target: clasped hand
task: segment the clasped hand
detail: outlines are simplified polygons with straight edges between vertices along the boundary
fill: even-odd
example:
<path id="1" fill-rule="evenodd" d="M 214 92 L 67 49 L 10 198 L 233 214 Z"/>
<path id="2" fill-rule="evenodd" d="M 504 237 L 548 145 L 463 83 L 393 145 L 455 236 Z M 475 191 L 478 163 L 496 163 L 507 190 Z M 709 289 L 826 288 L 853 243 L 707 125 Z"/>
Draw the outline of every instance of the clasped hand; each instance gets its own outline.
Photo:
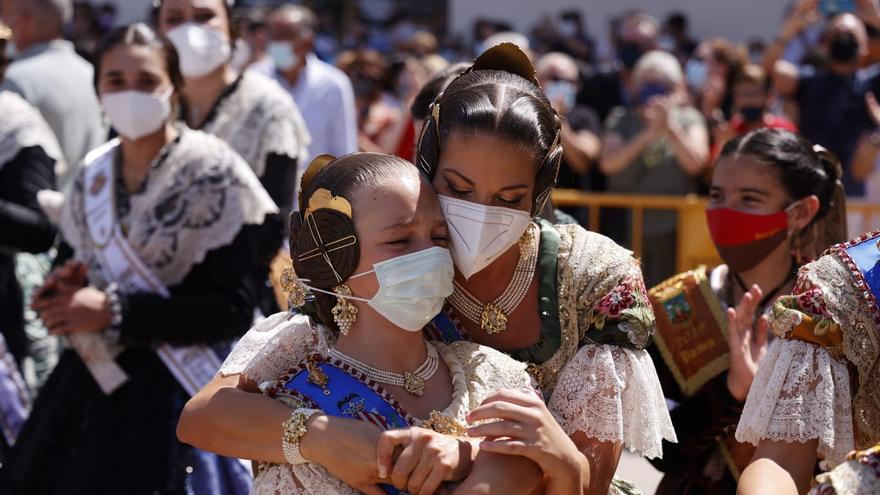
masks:
<path id="1" fill-rule="evenodd" d="M 37 290 L 32 299 L 31 308 L 37 311 L 51 334 L 56 335 L 83 332 L 98 332 L 110 325 L 112 320 L 106 295 L 101 290 L 85 286 L 87 269 L 81 262 L 69 261 L 64 265 L 57 268 L 47 277 L 44 285 Z"/>

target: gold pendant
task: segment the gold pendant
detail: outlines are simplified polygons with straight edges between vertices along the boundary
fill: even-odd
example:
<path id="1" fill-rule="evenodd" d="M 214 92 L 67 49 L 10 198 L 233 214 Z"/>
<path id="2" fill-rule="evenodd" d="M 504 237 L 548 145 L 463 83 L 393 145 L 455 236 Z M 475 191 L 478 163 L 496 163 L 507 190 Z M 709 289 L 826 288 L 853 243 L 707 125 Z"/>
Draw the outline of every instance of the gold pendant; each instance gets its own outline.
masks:
<path id="1" fill-rule="evenodd" d="M 310 360 L 306 365 L 308 374 L 307 382 L 313 385 L 315 385 L 321 388 L 324 395 L 330 395 L 330 391 L 326 387 L 329 381 L 328 377 L 320 367 L 315 362 Z"/>
<path id="2" fill-rule="evenodd" d="M 508 320 L 507 316 L 498 306 L 493 303 L 487 303 L 484 307 L 481 316 L 481 328 L 489 334 L 493 335 L 501 333 L 506 330 Z"/>
<path id="3" fill-rule="evenodd" d="M 425 383 L 424 379 L 415 374 L 411 372 L 404 372 L 404 389 L 409 393 L 416 396 L 420 397 L 423 395 L 425 388 Z"/>

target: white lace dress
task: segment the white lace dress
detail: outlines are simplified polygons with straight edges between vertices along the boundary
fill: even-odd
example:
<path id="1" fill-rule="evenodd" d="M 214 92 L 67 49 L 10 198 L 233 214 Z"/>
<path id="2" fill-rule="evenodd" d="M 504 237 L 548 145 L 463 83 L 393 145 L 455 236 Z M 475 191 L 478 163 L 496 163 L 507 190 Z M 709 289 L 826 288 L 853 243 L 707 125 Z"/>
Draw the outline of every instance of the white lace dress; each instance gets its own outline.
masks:
<path id="1" fill-rule="evenodd" d="M 653 335 L 655 322 L 648 300 L 639 264 L 628 251 L 607 238 L 574 225 L 557 225 L 559 240 L 556 281 L 561 342 L 550 358 L 539 365 L 529 365 L 538 377 L 550 409 L 567 434 L 582 432 L 588 437 L 607 442 L 621 443 L 629 450 L 647 457 L 662 457 L 662 440 L 677 441 L 655 366 L 645 348 Z"/>
<path id="2" fill-rule="evenodd" d="M 321 325 L 312 325 L 307 316 L 279 313 L 266 319 L 245 336 L 220 369 L 223 374 L 243 374 L 261 384 L 261 388 L 267 389 L 277 384 L 277 379 L 312 353 L 326 356 L 333 338 Z M 534 391 L 533 381 L 525 369 L 525 365 L 493 349 L 467 342 L 457 342 L 449 345 L 433 343 L 450 370 L 453 388 L 453 397 L 449 405 L 439 413 L 461 425 L 467 425 L 465 415 L 498 389 L 513 389 Z M 298 465 L 269 465 L 261 469 L 255 480 L 252 493 L 260 495 L 333 494 L 354 494 L 358 492 L 333 476 L 319 464 L 309 463 Z M 287 396 L 278 397 L 293 407 L 306 406 Z M 414 425 L 421 425 L 421 420 L 414 420 Z"/>
<path id="3" fill-rule="evenodd" d="M 818 439 L 818 453 L 833 466 L 843 461 L 847 453 L 855 448 L 865 448 L 880 440 L 880 392 L 878 388 L 880 333 L 873 319 L 878 317 L 876 307 L 853 279 L 853 271 L 841 249 L 835 246 L 830 253 L 801 269 L 793 296 L 781 298 L 772 311 L 771 328 L 779 338 L 772 342 L 753 382 L 736 433 L 737 440 L 754 444 L 764 439 L 776 441 L 801 442 Z"/>

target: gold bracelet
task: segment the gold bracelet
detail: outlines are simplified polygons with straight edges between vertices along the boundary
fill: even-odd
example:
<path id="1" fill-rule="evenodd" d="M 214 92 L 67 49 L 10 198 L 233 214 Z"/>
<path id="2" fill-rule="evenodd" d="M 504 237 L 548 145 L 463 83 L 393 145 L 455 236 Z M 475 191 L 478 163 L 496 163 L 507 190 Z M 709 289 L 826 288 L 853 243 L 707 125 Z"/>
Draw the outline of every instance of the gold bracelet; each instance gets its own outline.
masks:
<path id="1" fill-rule="evenodd" d="M 320 410 L 305 408 L 300 408 L 295 410 L 287 420 L 282 423 L 282 445 L 284 456 L 288 463 L 295 465 L 310 462 L 301 455 L 299 447 L 299 443 L 301 439 L 308 431 L 307 423 L 313 416 L 324 413 Z"/>

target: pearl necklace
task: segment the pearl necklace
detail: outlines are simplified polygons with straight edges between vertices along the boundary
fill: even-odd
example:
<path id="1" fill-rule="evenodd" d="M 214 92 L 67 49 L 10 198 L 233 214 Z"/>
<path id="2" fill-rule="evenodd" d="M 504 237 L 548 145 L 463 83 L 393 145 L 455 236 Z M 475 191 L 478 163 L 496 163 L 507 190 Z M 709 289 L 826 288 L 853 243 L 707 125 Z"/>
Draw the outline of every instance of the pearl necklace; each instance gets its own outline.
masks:
<path id="1" fill-rule="evenodd" d="M 426 360 L 416 370 L 411 372 L 397 373 L 379 369 L 342 353 L 334 348 L 329 351 L 328 356 L 349 366 L 373 381 L 380 383 L 404 388 L 409 393 L 419 397 L 423 395 L 425 388 L 425 382 L 431 378 L 437 371 L 439 363 L 438 351 L 431 345 L 426 344 L 427 350 Z"/>
<path id="2" fill-rule="evenodd" d="M 538 255 L 538 242 L 536 242 L 535 225 L 530 225 L 519 242 L 520 255 L 512 278 L 503 293 L 496 300 L 486 303 L 481 302 L 458 282 L 454 280 L 454 291 L 448 300 L 459 313 L 468 319 L 479 324 L 484 331 L 491 335 L 499 334 L 506 330 L 509 317 L 522 301 L 527 293 L 535 274 Z"/>

